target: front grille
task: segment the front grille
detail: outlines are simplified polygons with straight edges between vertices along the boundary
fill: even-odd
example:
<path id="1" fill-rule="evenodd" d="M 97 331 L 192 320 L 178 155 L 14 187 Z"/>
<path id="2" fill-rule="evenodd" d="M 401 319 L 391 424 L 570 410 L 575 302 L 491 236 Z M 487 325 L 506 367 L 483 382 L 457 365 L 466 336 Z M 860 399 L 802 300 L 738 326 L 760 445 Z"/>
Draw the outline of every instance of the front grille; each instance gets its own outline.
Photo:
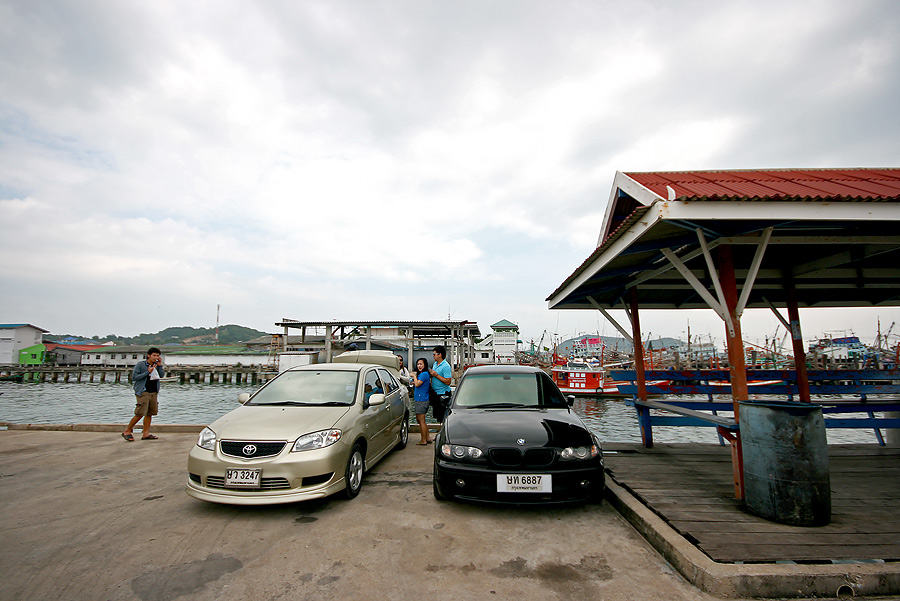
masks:
<path id="1" fill-rule="evenodd" d="M 551 448 L 538 448 L 528 449 L 523 452 L 519 449 L 515 448 L 495 448 L 489 450 L 489 457 L 494 464 L 500 467 L 545 467 L 553 464 L 556 454 L 555 450 Z"/>
<path id="2" fill-rule="evenodd" d="M 536 448 L 534 449 L 529 449 L 525 452 L 524 459 L 524 465 L 529 466 L 548 466 L 552 464 L 555 457 L 555 450 L 548 448 Z"/>
<path id="3" fill-rule="evenodd" d="M 258 489 L 242 487 L 235 487 L 235 489 L 246 490 L 281 490 L 290 489 L 290 482 L 285 478 L 261 478 L 260 486 Z M 225 478 L 218 476 L 207 476 L 205 485 L 209 488 L 214 488 L 225 489 Z"/>
<path id="4" fill-rule="evenodd" d="M 266 442 L 244 441 L 235 441 L 223 440 L 221 443 L 221 449 L 224 454 L 231 456 L 245 458 L 257 458 L 274 456 L 280 453 L 287 443 L 283 442 Z M 249 455 L 246 451 L 251 446 L 253 450 Z"/>
<path id="5" fill-rule="evenodd" d="M 492 462 L 499 466 L 508 466 L 513 467 L 517 466 L 521 463 L 522 457 L 521 450 L 514 448 L 495 448 L 489 450 L 489 455 Z"/>

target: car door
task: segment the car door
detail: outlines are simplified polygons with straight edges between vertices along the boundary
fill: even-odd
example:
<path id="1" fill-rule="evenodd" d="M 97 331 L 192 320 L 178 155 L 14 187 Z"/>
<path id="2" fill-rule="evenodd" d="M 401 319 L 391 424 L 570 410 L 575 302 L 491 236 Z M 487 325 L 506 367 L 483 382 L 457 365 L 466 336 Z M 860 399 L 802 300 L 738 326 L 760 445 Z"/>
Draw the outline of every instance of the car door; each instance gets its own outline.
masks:
<path id="1" fill-rule="evenodd" d="M 391 405 L 387 400 L 386 394 L 386 403 L 379 405 L 368 406 L 364 409 L 362 417 L 365 421 L 365 434 L 369 442 L 370 450 L 366 457 L 376 460 L 385 452 L 391 440 L 390 435 L 390 430 L 392 419 Z M 385 386 L 378 374 L 377 369 L 371 368 L 366 373 L 364 379 L 364 398 L 367 404 L 370 397 L 374 394 L 385 394 Z"/>
<path id="2" fill-rule="evenodd" d="M 406 401 L 407 397 L 404 389 L 397 381 L 389 371 L 380 368 L 378 371 L 380 377 L 386 388 L 386 403 L 390 405 L 391 421 L 390 430 L 388 436 L 389 440 L 388 445 L 392 441 L 396 440 L 400 432 L 400 428 L 406 412 Z"/>

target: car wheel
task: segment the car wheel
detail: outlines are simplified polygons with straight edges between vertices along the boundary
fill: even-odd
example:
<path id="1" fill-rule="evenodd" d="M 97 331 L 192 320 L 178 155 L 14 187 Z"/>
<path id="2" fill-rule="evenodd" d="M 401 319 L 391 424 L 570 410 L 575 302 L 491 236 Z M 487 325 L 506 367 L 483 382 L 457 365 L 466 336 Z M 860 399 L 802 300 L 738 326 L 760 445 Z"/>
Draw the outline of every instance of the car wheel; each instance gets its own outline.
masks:
<path id="1" fill-rule="evenodd" d="M 359 493 L 361 488 L 364 469 L 364 461 L 362 452 L 359 444 L 355 444 L 352 449 L 348 461 L 345 472 L 345 496 L 349 499 L 355 498 Z"/>
<path id="2" fill-rule="evenodd" d="M 403 419 L 401 423 L 401 427 L 399 440 L 396 447 L 401 450 L 406 448 L 408 442 L 409 436 L 409 414 L 405 412 Z"/>

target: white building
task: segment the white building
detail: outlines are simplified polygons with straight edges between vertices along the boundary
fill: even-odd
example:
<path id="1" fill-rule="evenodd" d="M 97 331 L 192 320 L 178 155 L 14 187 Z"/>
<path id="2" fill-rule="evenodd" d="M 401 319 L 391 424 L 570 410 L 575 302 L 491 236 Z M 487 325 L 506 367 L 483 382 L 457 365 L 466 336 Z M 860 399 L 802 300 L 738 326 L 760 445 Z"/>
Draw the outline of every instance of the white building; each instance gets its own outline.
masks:
<path id="1" fill-rule="evenodd" d="M 268 353 L 259 351 L 249 351 L 240 346 L 223 346 L 218 347 L 178 345 L 180 346 L 160 346 L 164 367 L 196 366 L 200 367 L 223 366 L 265 366 L 268 362 Z M 138 361 L 143 360 L 150 345 L 129 345 L 127 346 L 110 346 L 87 351 L 82 356 L 82 365 L 89 365 L 111 367 L 133 367 Z"/>
<path id="2" fill-rule="evenodd" d="M 492 336 L 493 362 L 497 364 L 516 364 L 516 352 L 518 349 L 518 340 L 519 330 L 517 325 L 505 319 L 491 325 L 493 331 Z"/>
<path id="3" fill-rule="evenodd" d="M 18 364 L 19 360 L 19 352 L 23 349 L 37 345 L 42 343 L 42 335 L 50 331 L 28 324 L 0 324 L 0 364 Z"/>

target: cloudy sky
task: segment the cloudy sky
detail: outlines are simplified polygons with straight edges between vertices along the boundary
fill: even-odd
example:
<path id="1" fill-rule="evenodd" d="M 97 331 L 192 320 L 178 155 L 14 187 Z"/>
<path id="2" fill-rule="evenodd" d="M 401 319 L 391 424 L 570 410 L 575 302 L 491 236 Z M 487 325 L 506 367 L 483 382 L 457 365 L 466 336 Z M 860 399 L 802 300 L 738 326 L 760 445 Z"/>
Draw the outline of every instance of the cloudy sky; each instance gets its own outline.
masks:
<path id="1" fill-rule="evenodd" d="M 132 335 L 182 325 L 213 327 L 219 303 L 222 320 L 272 332 L 278 320 L 468 319 L 485 331 L 500 318 L 518 323 L 523 339 L 615 331 L 594 312 L 548 311 L 545 299 L 594 249 L 615 171 L 755 168 L 900 166 L 900 1 L 747 1 L 334 1 L 0 0 L 0 323 L 32 323 L 56 333 Z M 900 315 L 895 309 L 872 311 L 801 311 L 806 336 L 849 329 L 868 339 Z M 644 332 L 681 337 L 687 326 L 722 340 L 723 327 L 711 311 L 644 314 Z M 773 335 L 777 321 L 766 312 L 749 312 L 743 329 L 750 340 Z"/>

